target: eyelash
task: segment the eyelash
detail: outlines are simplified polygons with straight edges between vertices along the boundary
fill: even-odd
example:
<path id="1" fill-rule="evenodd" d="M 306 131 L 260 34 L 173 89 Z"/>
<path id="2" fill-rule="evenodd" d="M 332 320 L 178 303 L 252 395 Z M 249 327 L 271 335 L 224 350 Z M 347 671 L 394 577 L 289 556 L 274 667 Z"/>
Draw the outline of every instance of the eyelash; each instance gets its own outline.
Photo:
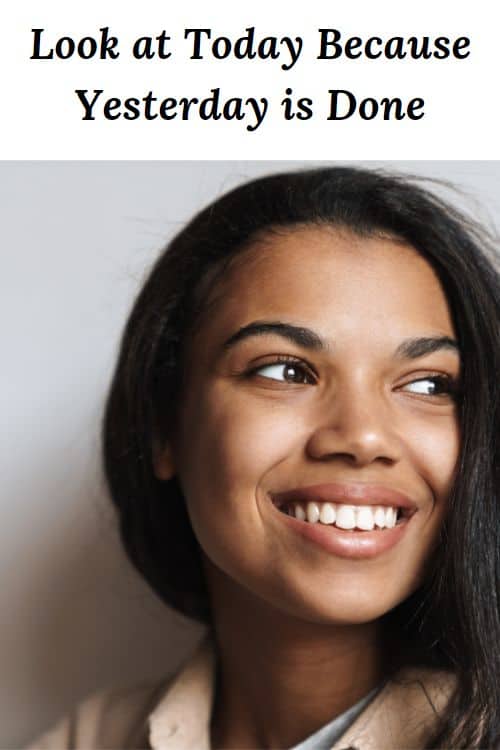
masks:
<path id="1" fill-rule="evenodd" d="M 268 361 L 252 369 L 246 373 L 249 376 L 253 376 L 258 375 L 260 370 L 275 365 L 292 365 L 303 372 L 302 373 L 313 382 L 308 383 L 314 385 L 317 381 L 317 376 L 312 367 L 300 359 L 289 355 L 275 355 L 275 357 Z M 278 379 L 270 378 L 265 379 L 281 382 Z"/>
<path id="2" fill-rule="evenodd" d="M 459 388 L 457 380 L 451 376 L 442 374 L 429 374 L 409 381 L 399 387 L 402 389 L 407 386 L 428 381 L 434 383 L 439 392 L 432 394 L 426 394 L 418 393 L 414 395 L 426 398 L 441 398 L 447 396 L 457 400 L 459 393 Z M 258 375 L 260 370 L 275 365 L 292 365 L 303 373 L 308 380 L 308 384 L 317 384 L 317 375 L 311 366 L 306 363 L 302 360 L 290 355 L 276 355 L 273 359 L 252 369 L 245 374 L 249 376 L 254 376 Z M 263 376 L 262 377 L 275 382 L 291 382 Z"/>
<path id="3" fill-rule="evenodd" d="M 429 374 L 429 375 L 417 378 L 406 383 L 405 386 L 407 386 L 428 381 L 434 383 L 439 392 L 427 394 L 423 393 L 414 394 L 426 398 L 435 398 L 450 397 L 453 399 L 457 399 L 459 392 L 458 384 L 455 378 L 448 375 L 440 374 Z"/>

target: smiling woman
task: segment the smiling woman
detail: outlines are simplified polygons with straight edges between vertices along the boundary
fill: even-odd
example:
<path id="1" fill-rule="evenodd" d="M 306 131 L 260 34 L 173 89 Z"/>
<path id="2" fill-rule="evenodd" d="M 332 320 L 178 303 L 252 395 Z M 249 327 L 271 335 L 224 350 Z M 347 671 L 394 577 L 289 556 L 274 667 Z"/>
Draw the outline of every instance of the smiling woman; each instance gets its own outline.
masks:
<path id="1" fill-rule="evenodd" d="M 272 176 L 241 186 L 205 209 L 172 241 L 151 272 L 129 318 L 108 402 L 104 425 L 104 458 L 111 495 L 119 513 L 123 542 L 132 561 L 167 604 L 208 624 L 210 637 L 177 678 L 166 685 L 125 695 L 100 694 L 34 747 L 269 748 L 498 748 L 500 743 L 499 507 L 499 276 L 481 231 L 415 181 L 374 171 L 331 167 Z"/>
<path id="2" fill-rule="evenodd" d="M 175 435 L 167 440 L 157 459 L 157 473 L 165 480 L 177 475 L 195 533 L 208 562 L 221 571 L 270 605 L 297 617 L 326 624 L 374 621 L 410 594 L 416 587 L 442 521 L 458 455 L 458 425 L 456 403 L 450 392 L 459 379 L 459 362 L 448 305 L 434 271 L 418 253 L 393 239 L 357 237 L 349 230 L 329 227 L 297 227 L 270 233 L 244 250 L 208 299 L 209 309 L 185 348 L 185 375 Z M 391 530 L 359 528 L 371 524 L 372 507 L 408 511 Z M 300 518 L 283 518 L 275 509 L 289 510 L 292 502 Z M 367 560 L 368 565 L 353 565 L 352 560 Z"/>

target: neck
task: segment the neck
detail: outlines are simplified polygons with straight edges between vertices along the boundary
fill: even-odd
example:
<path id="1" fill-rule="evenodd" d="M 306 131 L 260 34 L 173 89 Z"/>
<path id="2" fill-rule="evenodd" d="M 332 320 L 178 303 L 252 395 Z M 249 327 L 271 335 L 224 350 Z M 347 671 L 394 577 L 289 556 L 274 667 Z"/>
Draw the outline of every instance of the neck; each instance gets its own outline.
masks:
<path id="1" fill-rule="evenodd" d="M 353 705 L 381 682 L 384 677 L 380 630 L 377 622 L 354 625 L 339 625 L 308 623 L 275 609 L 234 584 L 229 600 L 227 579 L 224 586 L 224 598 L 217 602 L 217 586 L 211 586 L 215 635 L 219 667 L 212 723 L 212 746 L 222 749 L 233 747 L 283 748 L 295 745 Z"/>

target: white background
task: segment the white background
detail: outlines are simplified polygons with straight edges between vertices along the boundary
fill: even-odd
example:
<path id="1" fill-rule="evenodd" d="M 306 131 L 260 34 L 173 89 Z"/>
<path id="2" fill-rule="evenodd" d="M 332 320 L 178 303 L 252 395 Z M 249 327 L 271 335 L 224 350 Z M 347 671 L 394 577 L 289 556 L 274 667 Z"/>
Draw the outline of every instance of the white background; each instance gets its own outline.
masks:
<path id="1" fill-rule="evenodd" d="M 500 152 L 498 133 L 500 98 L 497 94 L 498 60 L 498 12 L 492 0 L 422 0 L 413 3 L 394 0 L 336 2 L 327 0 L 288 3 L 265 0 L 243 3 L 228 0 L 168 2 L 160 1 L 87 0 L 79 3 L 63 0 L 25 0 L 16 4 L 3 3 L 0 43 L 2 73 L 0 158 L 197 159 L 211 158 L 394 159 L 408 158 L 427 159 L 498 159 Z M 82 109 L 73 90 L 102 88 L 111 97 L 143 96 L 151 89 L 160 97 L 203 96 L 218 85 L 226 97 L 267 96 L 271 101 L 271 112 L 256 132 L 248 133 L 243 122 L 163 121 L 81 121 Z M 465 60 L 317 60 L 319 27 L 339 29 L 344 36 L 446 36 L 453 38 L 464 35 L 471 37 L 471 56 Z M 258 38 L 269 35 L 303 36 L 305 47 L 297 64 L 288 72 L 280 69 L 281 61 L 189 60 L 182 32 L 186 28 L 212 28 L 214 35 L 240 36 L 248 26 L 255 26 Z M 351 89 L 358 97 L 424 97 L 426 116 L 420 121 L 364 121 L 353 118 L 336 122 L 326 121 L 329 88 Z M 108 26 L 120 39 L 121 56 L 117 61 L 79 60 L 30 61 L 33 28 L 45 28 L 47 43 L 68 34 L 76 38 L 97 33 L 100 26 Z M 127 52 L 137 36 L 159 34 L 163 29 L 174 38 L 174 57 L 168 60 L 136 61 Z M 315 99 L 316 116 L 308 121 L 283 122 L 279 104 L 288 85 L 297 94 Z"/>
<path id="2" fill-rule="evenodd" d="M 1 229 L 0 332 L 2 367 L 0 371 L 0 606 L 1 616 L 0 675 L 0 747 L 19 747 L 95 687 L 116 683 L 134 683 L 150 677 L 163 676 L 177 666 L 201 631 L 169 613 L 128 566 L 118 543 L 113 513 L 105 494 L 99 466 L 99 429 L 102 407 L 126 314 L 147 270 L 167 240 L 197 209 L 247 177 L 294 166 L 287 162 L 242 162 L 0 163 L 0 225 Z M 476 199 L 455 195 L 453 201 L 469 207 L 477 218 L 500 227 L 499 162 L 412 162 L 396 164 L 398 169 L 451 180 Z"/>

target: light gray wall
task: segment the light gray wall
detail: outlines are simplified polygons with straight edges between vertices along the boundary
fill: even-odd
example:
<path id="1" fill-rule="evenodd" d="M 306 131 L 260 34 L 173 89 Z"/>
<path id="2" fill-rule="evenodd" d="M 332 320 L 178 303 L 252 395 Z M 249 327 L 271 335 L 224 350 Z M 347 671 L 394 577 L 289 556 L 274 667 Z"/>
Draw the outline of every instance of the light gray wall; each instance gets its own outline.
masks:
<path id="1" fill-rule="evenodd" d="M 98 430 L 103 401 L 126 313 L 150 263 L 167 239 L 202 205 L 246 178 L 299 164 L 295 162 L 98 162 L 0 163 L 1 224 L 0 275 L 1 408 L 0 541 L 1 638 L 0 746 L 19 747 L 93 688 L 111 683 L 135 682 L 172 671 L 202 631 L 166 610 L 128 566 L 118 544 L 113 515 L 105 496 L 98 458 Z M 471 209 L 481 220 L 500 222 L 500 162 L 396 162 L 391 167 L 453 181 L 479 201 Z"/>

